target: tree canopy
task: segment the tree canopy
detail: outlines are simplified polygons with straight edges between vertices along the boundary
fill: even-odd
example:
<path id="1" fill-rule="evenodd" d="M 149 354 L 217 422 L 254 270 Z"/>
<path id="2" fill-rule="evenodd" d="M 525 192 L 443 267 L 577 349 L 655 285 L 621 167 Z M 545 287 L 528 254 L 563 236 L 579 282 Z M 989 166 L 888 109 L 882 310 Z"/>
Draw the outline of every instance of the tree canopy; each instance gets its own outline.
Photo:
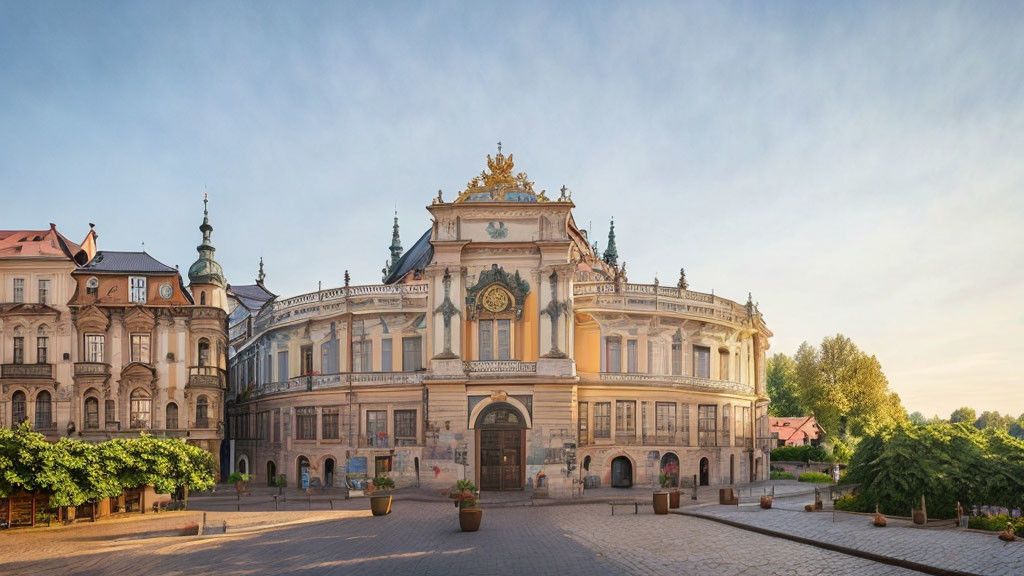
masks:
<path id="1" fill-rule="evenodd" d="M 19 490 L 50 493 L 50 503 L 55 506 L 71 506 L 119 495 L 127 489 L 143 486 L 153 486 L 158 493 L 170 493 L 183 484 L 200 491 L 214 485 L 213 456 L 207 451 L 178 439 L 158 439 L 144 433 L 134 439 L 114 439 L 99 444 L 64 438 L 55 443 L 48 442 L 26 422 L 14 430 L 0 429 L 0 496 L 6 496 Z"/>
<path id="2" fill-rule="evenodd" d="M 778 353 L 768 359 L 766 367 L 766 385 L 768 394 L 772 400 L 769 409 L 769 413 L 774 416 L 794 416 L 800 414 L 802 410 L 799 402 L 796 385 L 796 366 L 792 358 L 782 353 Z"/>
<path id="3" fill-rule="evenodd" d="M 955 410 L 951 413 L 950 420 L 951 423 L 957 423 L 961 422 L 974 423 L 977 418 L 976 414 L 973 408 L 967 407 L 962 407 Z"/>

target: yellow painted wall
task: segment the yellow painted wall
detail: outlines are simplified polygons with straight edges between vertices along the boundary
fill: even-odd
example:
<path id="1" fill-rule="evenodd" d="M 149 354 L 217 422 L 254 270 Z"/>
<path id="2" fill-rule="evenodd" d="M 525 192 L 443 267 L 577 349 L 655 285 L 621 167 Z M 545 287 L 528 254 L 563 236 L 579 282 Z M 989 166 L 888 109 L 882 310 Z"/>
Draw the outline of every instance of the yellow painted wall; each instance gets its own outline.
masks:
<path id="1" fill-rule="evenodd" d="M 581 372 L 596 373 L 600 371 L 600 333 L 599 326 L 589 316 L 577 315 L 575 319 L 575 338 L 573 356 L 576 362 L 577 370 Z"/>
<path id="2" fill-rule="evenodd" d="M 521 361 L 536 361 L 539 355 L 538 328 L 538 311 L 537 296 L 536 292 L 532 292 L 527 296 L 524 306 L 524 310 L 521 321 L 517 323 L 517 338 L 520 343 Z"/>

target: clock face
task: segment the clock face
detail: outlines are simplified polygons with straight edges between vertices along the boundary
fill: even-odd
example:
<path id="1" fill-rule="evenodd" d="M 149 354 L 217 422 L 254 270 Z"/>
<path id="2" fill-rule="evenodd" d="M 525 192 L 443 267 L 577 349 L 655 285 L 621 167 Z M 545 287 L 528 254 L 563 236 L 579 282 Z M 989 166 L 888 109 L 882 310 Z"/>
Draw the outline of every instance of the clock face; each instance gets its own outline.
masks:
<path id="1" fill-rule="evenodd" d="M 160 286 L 159 291 L 160 296 L 164 299 L 170 299 L 173 294 L 173 290 L 170 284 L 165 283 Z"/>
<path id="2" fill-rule="evenodd" d="M 481 302 L 485 310 L 494 313 L 503 312 L 508 308 L 510 301 L 509 294 L 503 289 L 497 286 L 492 286 L 483 293 Z"/>

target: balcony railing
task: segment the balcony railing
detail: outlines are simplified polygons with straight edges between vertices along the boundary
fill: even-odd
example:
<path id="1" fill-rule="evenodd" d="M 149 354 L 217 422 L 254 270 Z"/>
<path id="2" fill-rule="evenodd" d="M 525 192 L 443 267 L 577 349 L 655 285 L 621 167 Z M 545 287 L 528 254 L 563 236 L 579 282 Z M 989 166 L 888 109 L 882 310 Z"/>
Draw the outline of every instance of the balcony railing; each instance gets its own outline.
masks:
<path id="1" fill-rule="evenodd" d="M 97 362 L 76 362 L 74 370 L 76 376 L 110 376 L 110 365 L 105 363 Z"/>
<path id="2" fill-rule="evenodd" d="M 197 428 L 210 428 L 211 422 L 210 418 L 197 418 L 194 425 Z"/>
<path id="3" fill-rule="evenodd" d="M 601 308 L 676 313 L 711 318 L 735 324 L 743 324 L 760 314 L 756 306 L 747 307 L 736 302 L 710 294 L 657 285 L 605 282 L 576 282 L 573 287 L 577 307 L 595 306 Z"/>
<path id="4" fill-rule="evenodd" d="M 678 375 L 651 374 L 639 373 L 599 373 L 600 382 L 611 382 L 619 384 L 684 389 L 706 389 L 744 394 L 754 394 L 753 387 L 739 382 L 718 380 Z"/>
<path id="5" fill-rule="evenodd" d="M 271 382 L 256 384 L 254 388 L 254 396 L 261 396 L 271 394 L 344 388 L 366 388 L 396 386 L 413 386 L 422 384 L 424 371 L 414 372 L 376 372 L 321 374 L 306 375 L 295 377 L 283 382 Z"/>
<path id="6" fill-rule="evenodd" d="M 221 369 L 215 366 L 191 366 L 189 369 L 189 385 L 203 387 L 221 387 L 223 381 Z"/>
<path id="7" fill-rule="evenodd" d="M 464 369 L 466 373 L 472 375 L 487 376 L 517 374 L 531 374 L 536 373 L 537 367 L 536 362 L 523 362 L 516 360 L 497 360 L 493 361 L 474 361 L 464 362 Z"/>
<path id="8" fill-rule="evenodd" d="M 24 379 L 53 379 L 53 364 L 3 364 L 0 370 L 0 378 L 9 379 L 19 378 Z"/>

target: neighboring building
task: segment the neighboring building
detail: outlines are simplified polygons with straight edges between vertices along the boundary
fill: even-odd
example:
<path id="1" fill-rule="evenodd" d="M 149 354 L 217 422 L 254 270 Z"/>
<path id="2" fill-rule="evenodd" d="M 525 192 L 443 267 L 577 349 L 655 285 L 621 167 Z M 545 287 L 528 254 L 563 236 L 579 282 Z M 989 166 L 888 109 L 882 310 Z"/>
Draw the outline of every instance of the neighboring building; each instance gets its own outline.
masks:
<path id="1" fill-rule="evenodd" d="M 53 441 L 64 434 L 71 412 L 71 397 L 69 384 L 72 380 L 74 331 L 67 303 L 75 287 L 70 273 L 96 254 L 96 235 L 91 228 L 81 245 L 72 242 L 58 232 L 52 223 L 48 230 L 0 231 L 0 426 L 15 426 L 26 420 L 31 421 L 36 429 Z"/>
<path id="2" fill-rule="evenodd" d="M 290 484 L 343 484 L 347 472 L 389 472 L 399 485 L 449 486 L 457 478 L 471 477 L 482 490 L 521 490 L 565 496 L 585 477 L 597 477 L 603 485 L 653 484 L 662 469 L 673 466 L 703 484 L 740 483 L 767 478 L 771 443 L 766 416 L 765 355 L 771 334 L 751 299 L 744 304 L 679 287 L 629 283 L 611 235 L 603 260 L 574 221 L 566 189 L 552 201 L 521 173 L 513 174 L 513 159 L 499 150 L 485 172 L 473 179 L 454 201 L 445 202 L 440 192 L 429 207 L 434 225 L 402 255 L 395 223 L 384 285 L 344 286 L 283 299 L 266 292 L 240 312 L 245 294 L 238 293 L 230 328 L 232 346 L 229 403 L 232 468 L 253 472 L 260 483 L 284 473 Z"/>
<path id="3" fill-rule="evenodd" d="M 223 399 L 227 361 L 227 300 L 223 275 L 212 256 L 211 227 L 204 209 L 203 242 L 198 248 L 200 257 L 190 270 L 190 287 L 186 288 L 177 269 L 163 264 L 144 252 L 99 251 L 89 262 L 72 273 L 76 289 L 69 302 L 75 330 L 73 391 L 68 387 L 72 406 L 69 419 L 83 439 L 94 440 L 137 435 L 142 430 L 161 437 L 180 437 L 206 449 L 219 461 L 221 439 L 223 435 Z"/>
<path id="4" fill-rule="evenodd" d="M 772 437 L 776 442 L 776 447 L 808 445 L 818 446 L 825 432 L 817 422 L 814 415 L 798 417 L 769 417 L 769 424 Z"/>

